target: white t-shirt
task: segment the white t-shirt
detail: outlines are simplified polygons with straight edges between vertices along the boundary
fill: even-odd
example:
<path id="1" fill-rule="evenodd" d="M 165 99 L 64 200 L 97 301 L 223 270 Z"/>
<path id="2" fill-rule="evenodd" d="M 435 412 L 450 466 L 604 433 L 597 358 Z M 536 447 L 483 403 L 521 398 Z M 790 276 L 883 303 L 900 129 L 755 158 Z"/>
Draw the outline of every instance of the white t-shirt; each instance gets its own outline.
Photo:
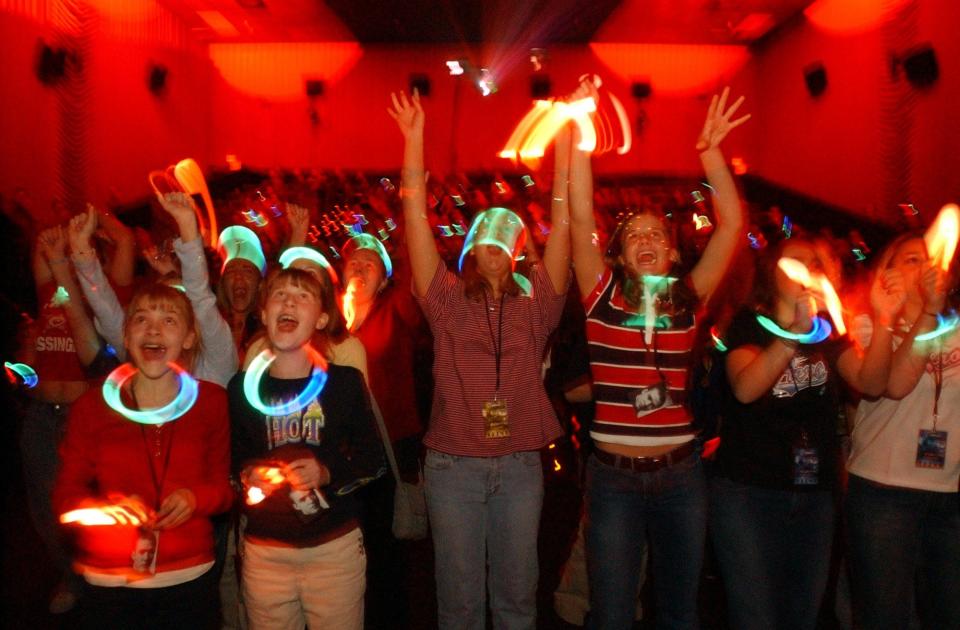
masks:
<path id="1" fill-rule="evenodd" d="M 848 472 L 872 481 L 893 486 L 939 492 L 957 492 L 960 475 L 960 334 L 954 331 L 917 347 L 928 354 L 926 370 L 912 392 L 899 401 L 884 397 L 874 400 L 863 399 L 858 406 L 852 436 L 852 450 L 848 462 Z M 943 363 L 942 391 L 939 400 L 937 430 L 948 432 L 945 463 L 942 469 L 916 467 L 919 433 L 921 429 L 932 430 L 935 393 L 935 374 L 938 369 L 941 350 Z M 868 346 L 874 330 L 869 316 L 862 315 L 856 318 L 851 333 L 861 347 Z M 894 349 L 899 345 L 901 337 L 894 333 Z"/>

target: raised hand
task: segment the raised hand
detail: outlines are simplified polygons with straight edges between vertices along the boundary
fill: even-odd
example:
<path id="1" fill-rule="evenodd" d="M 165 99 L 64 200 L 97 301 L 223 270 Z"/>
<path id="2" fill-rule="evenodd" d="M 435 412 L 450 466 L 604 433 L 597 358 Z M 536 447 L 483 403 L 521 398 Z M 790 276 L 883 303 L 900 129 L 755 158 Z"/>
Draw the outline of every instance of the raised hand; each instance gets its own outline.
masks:
<path id="1" fill-rule="evenodd" d="M 407 97 L 403 91 L 399 92 L 399 96 L 395 93 L 391 93 L 392 107 L 387 108 L 388 114 L 394 119 L 405 138 L 413 136 L 422 136 L 424 127 L 425 116 L 421 106 L 418 91 L 414 89 L 411 99 Z"/>
<path id="2" fill-rule="evenodd" d="M 743 96 L 739 97 L 728 109 L 726 105 L 730 90 L 727 86 L 720 95 L 713 95 L 704 125 L 696 145 L 697 151 L 706 151 L 717 148 L 730 131 L 741 125 L 751 118 L 750 113 L 735 120 L 730 120 L 745 100 Z"/>
<path id="3" fill-rule="evenodd" d="M 82 213 L 75 216 L 70 220 L 68 227 L 68 238 L 72 254 L 85 253 L 91 251 L 91 239 L 97 227 L 97 213 L 95 207 L 88 203 L 86 213 Z"/>
<path id="4" fill-rule="evenodd" d="M 305 207 L 288 202 L 286 205 L 286 216 L 292 231 L 301 231 L 307 233 L 309 226 L 309 211 Z"/>
<path id="5" fill-rule="evenodd" d="M 184 192 L 171 192 L 157 195 L 158 201 L 163 209 L 171 215 L 178 224 L 184 220 L 195 221 L 195 205 L 192 198 Z"/>
<path id="6" fill-rule="evenodd" d="M 64 261 L 67 242 L 63 227 L 60 225 L 42 231 L 38 237 L 38 246 L 41 252 L 49 263 Z"/>
<path id="7" fill-rule="evenodd" d="M 901 272 L 895 269 L 887 269 L 881 273 L 877 273 L 871 286 L 870 295 L 870 304 L 876 315 L 878 324 L 885 327 L 892 327 L 907 300 L 906 285 Z"/>
<path id="8" fill-rule="evenodd" d="M 947 276 L 938 265 L 929 263 L 922 273 L 920 280 L 920 290 L 923 301 L 923 311 L 931 315 L 939 313 L 943 310 L 946 302 Z"/>

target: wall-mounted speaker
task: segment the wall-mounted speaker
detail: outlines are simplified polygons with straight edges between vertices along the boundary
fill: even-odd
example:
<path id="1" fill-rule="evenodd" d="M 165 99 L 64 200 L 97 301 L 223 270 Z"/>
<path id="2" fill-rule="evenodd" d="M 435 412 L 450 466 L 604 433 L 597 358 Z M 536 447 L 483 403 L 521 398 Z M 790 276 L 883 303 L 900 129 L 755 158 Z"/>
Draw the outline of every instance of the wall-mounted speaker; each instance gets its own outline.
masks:
<path id="1" fill-rule="evenodd" d="M 651 84 L 647 81 L 638 81 L 631 84 L 631 94 L 636 99 L 645 99 L 650 97 L 652 93 L 652 89 Z"/>
<path id="2" fill-rule="evenodd" d="M 546 99 L 550 97 L 552 92 L 552 84 L 549 76 L 535 75 L 530 77 L 530 94 L 533 99 Z"/>
<path id="3" fill-rule="evenodd" d="M 416 89 L 420 96 L 429 96 L 431 89 L 431 82 L 429 77 L 425 74 L 412 74 L 409 79 L 409 88 L 411 95 Z"/>
<path id="4" fill-rule="evenodd" d="M 63 48 L 55 48 L 47 44 L 42 39 L 38 41 L 35 68 L 36 75 L 40 82 L 46 85 L 53 85 L 64 79 L 66 75 L 67 63 L 67 50 Z"/>
<path id="5" fill-rule="evenodd" d="M 804 70 L 804 79 L 807 90 L 813 99 L 821 96 L 827 88 L 828 80 L 826 69 L 820 61 L 807 66 Z"/>
<path id="6" fill-rule="evenodd" d="M 305 82 L 305 93 L 308 98 L 317 98 L 323 96 L 325 89 L 325 84 L 323 80 L 317 79 L 307 79 Z"/>
<path id="7" fill-rule="evenodd" d="M 165 91 L 169 72 L 167 67 L 161 64 L 151 63 L 148 67 L 148 71 L 147 82 L 149 90 L 155 95 L 159 96 Z"/>
<path id="8" fill-rule="evenodd" d="M 907 52 L 902 60 L 902 65 L 908 81 L 915 87 L 922 89 L 932 86 L 939 79 L 939 68 L 934 49 L 929 45 L 923 45 Z"/>

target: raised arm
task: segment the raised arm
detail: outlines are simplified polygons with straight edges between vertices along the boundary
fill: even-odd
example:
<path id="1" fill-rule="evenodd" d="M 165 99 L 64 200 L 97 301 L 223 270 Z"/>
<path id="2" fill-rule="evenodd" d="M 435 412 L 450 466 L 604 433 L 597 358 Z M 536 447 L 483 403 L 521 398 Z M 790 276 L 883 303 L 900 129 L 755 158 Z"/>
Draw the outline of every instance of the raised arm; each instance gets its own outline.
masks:
<path id="1" fill-rule="evenodd" d="M 98 330 L 107 342 L 113 346 L 122 360 L 125 356 L 123 336 L 124 311 L 103 271 L 96 253 L 91 244 L 91 240 L 97 221 L 95 208 L 89 206 L 87 212 L 73 217 L 68 226 L 68 238 L 71 250 L 71 257 L 75 266 L 79 283 L 87 301 L 94 313 Z"/>
<path id="2" fill-rule="evenodd" d="M 425 295 L 441 261 L 427 216 L 424 159 L 424 115 L 418 94 L 415 90 L 409 100 L 403 92 L 391 95 L 392 105 L 387 111 L 396 122 L 405 139 L 403 163 L 401 175 L 401 193 L 404 215 L 406 244 L 409 254 L 414 289 L 420 297 Z"/>
<path id="3" fill-rule="evenodd" d="M 180 230 L 181 238 L 174 243 L 174 249 L 181 263 L 182 282 L 187 296 L 194 310 L 203 342 L 203 349 L 198 370 L 199 377 L 216 383 L 224 387 L 237 370 L 239 361 L 231 330 L 216 305 L 216 298 L 210 287 L 207 265 L 196 217 L 193 200 L 185 193 L 168 193 L 157 197 L 161 205 L 171 216 Z"/>
<path id="4" fill-rule="evenodd" d="M 591 153 L 578 149 L 578 132 L 574 132 L 570 149 L 569 205 L 570 217 L 570 239 L 575 276 L 582 296 L 586 296 L 596 285 L 604 271 L 605 265 L 597 236 L 597 229 L 593 208 L 593 187 L 591 161 Z"/>
<path id="5" fill-rule="evenodd" d="M 869 344 L 862 352 L 852 346 L 840 356 L 837 366 L 844 380 L 860 392 L 870 397 L 879 397 L 886 390 L 889 378 L 893 353 L 892 348 L 892 329 L 906 301 L 907 295 L 902 275 L 898 270 L 890 269 L 877 273 L 871 286 L 870 297 L 874 325 Z"/>
<path id="6" fill-rule="evenodd" d="M 133 281 L 136 252 L 136 242 L 132 230 L 117 219 L 112 213 L 104 211 L 97 211 L 99 224 L 115 246 L 113 256 L 108 265 L 107 274 L 115 286 L 124 287 L 131 285 Z"/>
<path id="7" fill-rule="evenodd" d="M 745 100 L 740 96 L 728 109 L 726 105 L 730 90 L 726 87 L 720 96 L 713 95 L 704 126 L 696 146 L 708 181 L 713 190 L 713 201 L 718 225 L 698 263 L 691 272 L 691 278 L 694 288 L 701 299 L 706 302 L 719 284 L 730 265 L 741 239 L 744 223 L 743 210 L 734 181 L 720 149 L 720 144 L 729 132 L 750 119 L 749 114 L 734 120 L 730 120 Z"/>
<path id="8" fill-rule="evenodd" d="M 101 343 L 91 320 L 86 311 L 81 295 L 81 291 L 71 272 L 68 258 L 66 254 L 67 238 L 63 226 L 57 226 L 41 233 L 38 242 L 45 258 L 51 269 L 54 281 L 67 292 L 67 298 L 60 303 L 64 310 L 75 345 L 77 354 L 82 364 L 87 367 L 95 360 L 100 349 Z"/>
<path id="9" fill-rule="evenodd" d="M 310 220 L 309 211 L 304 207 L 288 202 L 286 205 L 286 212 L 285 216 L 290 227 L 290 235 L 288 241 L 288 247 L 304 246 L 306 243 Z"/>
<path id="10" fill-rule="evenodd" d="M 947 287 L 947 277 L 936 265 L 928 265 L 921 278 L 921 292 L 923 303 L 921 310 L 906 336 L 893 355 L 886 395 L 894 399 L 901 399 L 913 391 L 926 368 L 930 346 L 924 343 L 914 344 L 917 335 L 934 330 L 938 324 L 937 316 L 943 309 L 946 303 Z"/>
<path id="11" fill-rule="evenodd" d="M 568 124 L 555 138 L 555 164 L 552 190 L 551 213 L 551 230 L 546 244 L 543 263 L 556 293 L 566 293 L 570 264 L 570 222 L 568 182 L 570 174 L 570 150 L 571 138 L 570 127 Z"/>

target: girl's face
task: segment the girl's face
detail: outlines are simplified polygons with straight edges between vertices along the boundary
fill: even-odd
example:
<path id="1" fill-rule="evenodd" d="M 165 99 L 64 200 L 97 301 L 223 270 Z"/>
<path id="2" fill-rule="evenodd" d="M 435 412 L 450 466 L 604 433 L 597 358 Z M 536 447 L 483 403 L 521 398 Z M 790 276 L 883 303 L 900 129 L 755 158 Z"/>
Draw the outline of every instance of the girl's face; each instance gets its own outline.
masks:
<path id="1" fill-rule="evenodd" d="M 904 241 L 897 249 L 890 261 L 888 268 L 895 269 L 901 273 L 908 293 L 918 294 L 922 274 L 929 261 L 925 243 L 920 237 Z"/>
<path id="2" fill-rule="evenodd" d="M 812 275 L 824 273 L 824 264 L 817 251 L 809 244 L 797 241 L 788 243 L 782 251 L 781 257 L 794 259 L 803 264 Z M 800 284 L 788 278 L 778 266 L 775 273 L 777 291 L 780 296 L 794 301 L 805 290 Z"/>
<path id="3" fill-rule="evenodd" d="M 266 297 L 266 302 L 261 314 L 271 344 L 276 351 L 296 350 L 309 342 L 315 330 L 321 330 L 326 327 L 329 317 L 323 310 L 320 297 L 303 286 L 297 286 L 289 280 L 281 280 L 274 283 Z"/>
<path id="4" fill-rule="evenodd" d="M 490 279 L 504 280 L 512 272 L 514 263 L 513 258 L 497 245 L 484 244 L 473 247 L 468 254 L 474 256 L 476 260 L 478 273 L 485 278 Z"/>
<path id="5" fill-rule="evenodd" d="M 150 378 L 159 378 L 169 370 L 169 363 L 177 361 L 184 350 L 189 350 L 196 342 L 196 334 L 188 327 L 187 319 L 179 307 L 173 303 L 161 301 L 152 301 L 147 298 L 141 298 L 136 305 L 125 327 L 124 342 L 131 360 L 142 374 Z"/>
<path id="6" fill-rule="evenodd" d="M 653 215 L 641 214 L 631 218 L 624 228 L 621 238 L 622 250 L 621 261 L 628 274 L 635 277 L 650 275 L 664 276 L 668 274 L 672 265 L 676 259 L 676 252 L 671 241 L 670 232 L 661 219 Z"/>
<path id="7" fill-rule="evenodd" d="M 386 277 L 383 263 L 378 254 L 370 249 L 358 248 L 350 256 L 345 265 L 344 272 L 344 281 L 346 285 L 352 284 L 356 287 L 355 298 L 360 303 L 372 302 L 380 291 L 386 284 Z"/>

